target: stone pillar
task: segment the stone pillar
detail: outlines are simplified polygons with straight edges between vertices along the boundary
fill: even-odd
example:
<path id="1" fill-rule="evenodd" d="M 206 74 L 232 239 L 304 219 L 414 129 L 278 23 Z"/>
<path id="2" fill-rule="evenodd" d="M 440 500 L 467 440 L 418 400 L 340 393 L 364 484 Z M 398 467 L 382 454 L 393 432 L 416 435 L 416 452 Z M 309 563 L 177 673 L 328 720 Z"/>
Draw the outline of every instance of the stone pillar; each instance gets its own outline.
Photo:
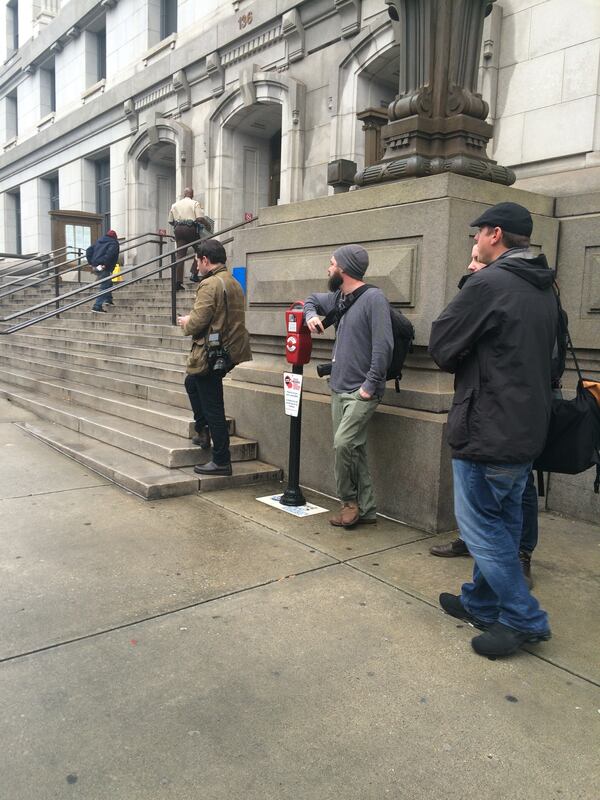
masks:
<path id="1" fill-rule="evenodd" d="M 489 108 L 477 91 L 478 70 L 484 17 L 495 0 L 385 0 L 392 19 L 399 22 L 401 45 L 399 94 L 388 109 L 389 122 L 382 130 L 385 153 L 382 161 L 359 172 L 356 181 L 361 186 L 393 180 L 451 172 L 507 185 L 514 183 L 514 173 L 489 159 L 485 148 L 494 130 L 486 121 Z"/>
<path id="2" fill-rule="evenodd" d="M 49 189 L 44 193 L 43 181 L 38 178 L 21 184 L 20 188 L 21 196 L 21 229 L 22 249 L 24 253 L 30 253 L 46 251 L 50 250 L 50 224 L 48 213 L 50 206 Z"/>

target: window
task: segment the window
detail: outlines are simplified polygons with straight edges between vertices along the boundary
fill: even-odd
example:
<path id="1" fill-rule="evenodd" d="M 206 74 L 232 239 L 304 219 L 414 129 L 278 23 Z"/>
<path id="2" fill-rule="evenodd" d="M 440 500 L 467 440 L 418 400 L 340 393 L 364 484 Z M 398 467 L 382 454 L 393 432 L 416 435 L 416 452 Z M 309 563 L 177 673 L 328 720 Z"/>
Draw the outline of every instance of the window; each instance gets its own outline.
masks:
<path id="1" fill-rule="evenodd" d="M 97 187 L 96 194 L 96 212 L 103 216 L 102 225 L 104 235 L 111 228 L 110 215 L 110 158 L 97 160 L 95 165 L 96 175 L 96 183 Z"/>
<path id="2" fill-rule="evenodd" d="M 56 111 L 56 84 L 54 62 L 40 69 L 40 117 L 42 118 L 51 113 Z"/>
<path id="3" fill-rule="evenodd" d="M 106 29 L 102 29 L 96 33 L 97 55 L 97 79 L 98 81 L 105 78 L 107 73 L 106 68 Z"/>
<path id="4" fill-rule="evenodd" d="M 19 35 L 18 12 L 18 0 L 8 0 L 6 7 L 6 22 L 7 44 L 7 50 L 9 56 L 19 48 Z"/>
<path id="5" fill-rule="evenodd" d="M 161 0 L 160 5 L 160 35 L 162 40 L 171 34 L 177 32 L 177 22 L 178 0 Z"/>
<path id="6" fill-rule="evenodd" d="M 18 135 L 18 109 L 17 96 L 16 91 L 6 96 L 5 101 L 5 141 L 9 141 Z"/>
<path id="7" fill-rule="evenodd" d="M 59 179 L 57 173 L 44 179 L 46 181 L 47 185 L 49 200 L 49 210 L 54 211 L 60 209 L 59 190 Z"/>
<path id="8" fill-rule="evenodd" d="M 7 200 L 7 218 L 9 222 L 9 230 L 12 229 L 11 239 L 7 239 L 8 248 L 10 252 L 14 247 L 13 253 L 21 255 L 22 253 L 21 209 L 21 200 L 20 189 L 9 191 L 6 196 Z"/>

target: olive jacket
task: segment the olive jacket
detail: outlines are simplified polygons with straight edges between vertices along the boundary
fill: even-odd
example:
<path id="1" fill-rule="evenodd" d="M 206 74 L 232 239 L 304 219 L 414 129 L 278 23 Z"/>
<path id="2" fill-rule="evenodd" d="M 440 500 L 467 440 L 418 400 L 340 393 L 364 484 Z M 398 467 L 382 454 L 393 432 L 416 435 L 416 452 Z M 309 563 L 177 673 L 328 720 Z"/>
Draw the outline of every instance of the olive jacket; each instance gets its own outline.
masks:
<path id="1" fill-rule="evenodd" d="M 223 345 L 226 347 L 233 363 L 238 364 L 252 359 L 248 332 L 245 326 L 245 307 L 243 291 L 238 281 L 230 275 L 225 265 L 220 264 L 200 280 L 197 288 L 195 302 L 187 324 L 183 329 L 184 335 L 192 336 L 192 344 L 186 367 L 188 374 L 206 374 L 209 368 L 208 363 L 206 341 L 209 333 L 220 332 Z M 225 301 L 225 289 L 227 297 L 227 309 Z"/>

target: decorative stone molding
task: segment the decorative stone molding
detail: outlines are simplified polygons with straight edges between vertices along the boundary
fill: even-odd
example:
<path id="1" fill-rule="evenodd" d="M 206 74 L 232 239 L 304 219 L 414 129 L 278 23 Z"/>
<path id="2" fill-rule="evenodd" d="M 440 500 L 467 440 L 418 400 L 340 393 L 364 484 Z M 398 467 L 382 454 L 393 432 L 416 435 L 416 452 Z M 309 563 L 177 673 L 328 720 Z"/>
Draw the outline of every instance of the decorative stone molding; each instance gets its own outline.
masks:
<path id="1" fill-rule="evenodd" d="M 280 23 L 276 23 L 275 25 L 261 32 L 249 37 L 236 45 L 223 51 L 221 55 L 221 63 L 224 68 L 257 52 L 265 49 L 280 39 L 282 35 L 282 27 Z"/>
<path id="2" fill-rule="evenodd" d="M 123 107 L 124 114 L 127 119 L 129 123 L 132 134 L 137 132 L 139 125 L 139 116 L 135 108 L 134 100 L 131 98 L 124 102 Z"/>
<path id="3" fill-rule="evenodd" d="M 210 84 L 210 93 L 212 97 L 217 97 L 223 94 L 225 87 L 225 71 L 222 65 L 219 52 L 215 51 L 207 56 L 206 61 L 206 69 Z"/>
<path id="4" fill-rule="evenodd" d="M 55 112 L 53 111 L 40 119 L 36 126 L 38 131 L 39 132 L 49 127 L 54 123 L 55 119 Z"/>
<path id="5" fill-rule="evenodd" d="M 165 51 L 174 49 L 177 41 L 177 33 L 174 32 L 148 50 L 144 55 L 142 59 L 144 63 L 145 67 L 155 58 L 160 55 Z"/>
<path id="6" fill-rule="evenodd" d="M 342 38 L 348 38 L 357 34 L 360 30 L 360 0 L 334 0 L 335 7 L 341 17 L 341 21 L 340 25 Z"/>
<path id="7" fill-rule="evenodd" d="M 117 4 L 119 0 L 100 0 L 100 5 L 106 9 L 110 9 L 114 8 Z"/>
<path id="8" fill-rule="evenodd" d="M 357 168 L 356 162 L 346 159 L 337 159 L 328 163 L 327 168 L 327 183 L 334 188 L 334 193 L 346 192 L 354 183 L 354 178 Z"/>
<path id="9" fill-rule="evenodd" d="M 162 99 L 170 94 L 174 91 L 173 81 L 172 80 L 152 89 L 142 95 L 137 97 L 133 100 L 135 112 L 138 112 L 158 102 Z"/>
<path id="10" fill-rule="evenodd" d="M 3 146 L 3 149 L 5 152 L 11 149 L 17 145 L 17 141 L 18 141 L 17 137 L 15 136 L 5 142 Z"/>
<path id="11" fill-rule="evenodd" d="M 58 40 L 52 44 L 49 49 L 53 54 L 57 54 L 63 51 L 63 47 L 62 43 Z"/>
<path id="12" fill-rule="evenodd" d="M 83 104 L 90 101 L 91 99 L 104 93 L 106 84 L 106 79 L 104 78 L 99 81 L 84 91 L 81 96 Z"/>
<path id="13" fill-rule="evenodd" d="M 253 78 L 254 69 L 246 69 L 241 74 L 239 80 L 239 90 L 244 106 L 248 107 L 254 105 L 256 102 L 256 89 Z"/>
<path id="14" fill-rule="evenodd" d="M 294 8 L 283 14 L 281 28 L 282 36 L 286 42 L 287 55 L 286 60 L 288 64 L 303 59 L 305 54 L 305 32 L 298 9 Z"/>
<path id="15" fill-rule="evenodd" d="M 80 35 L 81 34 L 81 30 L 79 27 L 75 25 L 70 28 L 65 34 L 68 39 L 73 40 L 77 39 Z"/>
<path id="16" fill-rule="evenodd" d="M 36 70 L 36 65 L 32 63 L 33 64 L 28 64 L 27 66 L 23 67 L 22 72 L 26 75 L 30 76 L 34 74 Z"/>
<path id="17" fill-rule="evenodd" d="M 177 96 L 178 111 L 180 114 L 190 109 L 191 107 L 191 92 L 188 80 L 184 70 L 180 70 L 174 73 L 172 82 L 173 90 Z"/>

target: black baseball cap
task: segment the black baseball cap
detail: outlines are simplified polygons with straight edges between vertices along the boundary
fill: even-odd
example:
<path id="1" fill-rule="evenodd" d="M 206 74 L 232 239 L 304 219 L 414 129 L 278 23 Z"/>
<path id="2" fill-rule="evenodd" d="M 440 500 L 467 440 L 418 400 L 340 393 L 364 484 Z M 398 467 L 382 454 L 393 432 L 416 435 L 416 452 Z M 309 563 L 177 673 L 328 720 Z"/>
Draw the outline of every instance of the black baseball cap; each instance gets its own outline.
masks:
<path id="1" fill-rule="evenodd" d="M 513 202 L 504 202 L 493 206 L 488 209 L 480 216 L 471 223 L 471 227 L 481 227 L 485 226 L 496 227 L 500 227 L 504 232 L 522 235 L 529 237 L 532 231 L 533 225 L 531 214 L 525 207 Z"/>

